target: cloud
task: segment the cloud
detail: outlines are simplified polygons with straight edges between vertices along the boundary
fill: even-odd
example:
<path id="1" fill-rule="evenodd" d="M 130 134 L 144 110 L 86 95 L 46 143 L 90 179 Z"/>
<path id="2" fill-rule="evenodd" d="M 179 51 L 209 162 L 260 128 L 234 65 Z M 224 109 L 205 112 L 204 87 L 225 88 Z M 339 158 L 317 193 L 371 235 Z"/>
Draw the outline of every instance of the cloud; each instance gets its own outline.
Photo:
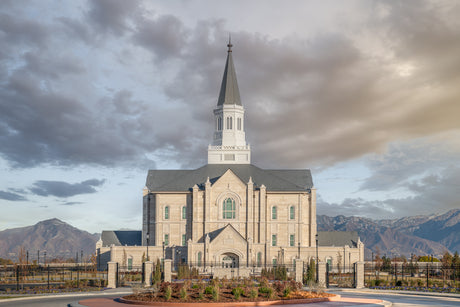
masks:
<path id="1" fill-rule="evenodd" d="M 28 189 L 34 194 L 42 196 L 54 196 L 64 198 L 82 194 L 88 194 L 98 192 L 95 188 L 103 185 L 105 180 L 91 179 L 79 183 L 71 184 L 66 182 L 60 181 L 45 181 L 43 180 L 37 181 Z"/>
<path id="2" fill-rule="evenodd" d="M 28 199 L 23 196 L 19 194 L 11 192 L 5 191 L 0 191 L 0 199 L 2 199 L 10 201 L 25 201 Z"/>

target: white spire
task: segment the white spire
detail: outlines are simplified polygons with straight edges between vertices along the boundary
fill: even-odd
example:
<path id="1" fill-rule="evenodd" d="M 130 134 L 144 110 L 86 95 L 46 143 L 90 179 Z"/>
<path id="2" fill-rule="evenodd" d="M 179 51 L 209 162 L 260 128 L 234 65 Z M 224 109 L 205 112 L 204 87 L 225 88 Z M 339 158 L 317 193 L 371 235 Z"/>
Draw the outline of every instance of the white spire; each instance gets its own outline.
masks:
<path id="1" fill-rule="evenodd" d="M 228 53 L 222 82 L 217 106 L 214 110 L 215 122 L 215 130 L 212 144 L 208 148 L 208 164 L 250 164 L 250 146 L 246 143 L 244 127 L 244 109 L 241 102 L 236 75 L 232 57 L 232 45 L 229 39 L 228 48 Z"/>

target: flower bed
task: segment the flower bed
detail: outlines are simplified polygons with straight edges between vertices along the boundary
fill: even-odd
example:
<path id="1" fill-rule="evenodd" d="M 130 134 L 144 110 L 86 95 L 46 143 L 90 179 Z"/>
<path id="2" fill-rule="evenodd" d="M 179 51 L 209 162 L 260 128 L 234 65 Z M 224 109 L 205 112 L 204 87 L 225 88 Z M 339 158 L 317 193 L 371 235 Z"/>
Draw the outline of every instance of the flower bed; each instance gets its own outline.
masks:
<path id="1" fill-rule="evenodd" d="M 407 286 L 372 286 L 368 288 L 370 289 L 383 290 L 394 290 L 411 291 L 426 292 L 447 293 L 460 293 L 460 288 L 450 287 L 429 287 Z"/>
<path id="2" fill-rule="evenodd" d="M 308 299 L 326 299 L 335 295 L 327 293 L 319 292 L 301 291 L 302 284 L 291 281 L 285 281 L 269 282 L 266 280 L 256 281 L 247 279 L 236 281 L 221 280 L 216 279 L 206 282 L 199 281 L 193 284 L 190 280 L 180 283 L 163 283 L 153 287 L 137 291 L 134 294 L 123 297 L 124 300 L 144 303 L 153 302 L 187 303 L 238 302 L 253 302 Z"/>

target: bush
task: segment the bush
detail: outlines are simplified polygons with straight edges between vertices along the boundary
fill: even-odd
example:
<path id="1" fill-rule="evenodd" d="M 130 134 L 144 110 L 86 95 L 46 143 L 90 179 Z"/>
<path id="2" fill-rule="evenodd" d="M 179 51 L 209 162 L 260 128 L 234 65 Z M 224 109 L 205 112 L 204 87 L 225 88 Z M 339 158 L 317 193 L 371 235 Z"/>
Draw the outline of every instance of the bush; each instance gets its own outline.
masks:
<path id="1" fill-rule="evenodd" d="M 291 289 L 288 285 L 284 290 L 283 292 L 283 296 L 286 297 L 288 297 L 291 291 Z"/>
<path id="2" fill-rule="evenodd" d="M 165 290 L 165 300 L 167 300 L 167 301 L 171 299 L 172 293 L 172 287 L 169 285 L 168 285 Z"/>
<path id="3" fill-rule="evenodd" d="M 397 282 L 396 280 L 395 286 L 400 287 L 402 286 L 402 282 L 403 281 L 399 280 Z"/>
<path id="4" fill-rule="evenodd" d="M 204 291 L 205 294 L 212 294 L 213 288 L 212 286 L 207 286 Z"/>
<path id="5" fill-rule="evenodd" d="M 239 287 L 237 287 L 232 289 L 232 294 L 234 295 L 235 299 L 239 300 L 241 296 L 243 293 L 243 289 Z"/>
<path id="6" fill-rule="evenodd" d="M 219 288 L 218 286 L 214 286 L 213 288 L 212 286 L 212 298 L 214 301 L 218 301 L 219 299 Z"/>
<path id="7" fill-rule="evenodd" d="M 184 300 L 187 298 L 187 291 L 185 286 L 183 286 L 180 291 L 180 298 Z"/>
<path id="8" fill-rule="evenodd" d="M 258 292 L 257 288 L 251 288 L 250 292 L 249 293 L 249 297 L 252 299 L 254 299 L 258 297 Z"/>

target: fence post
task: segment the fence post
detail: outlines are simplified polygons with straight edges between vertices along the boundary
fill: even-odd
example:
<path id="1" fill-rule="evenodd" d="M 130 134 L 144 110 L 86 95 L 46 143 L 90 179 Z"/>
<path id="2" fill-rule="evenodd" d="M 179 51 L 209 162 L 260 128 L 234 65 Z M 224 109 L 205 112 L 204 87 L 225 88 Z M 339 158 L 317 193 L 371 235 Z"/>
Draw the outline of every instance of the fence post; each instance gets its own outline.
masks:
<path id="1" fill-rule="evenodd" d="M 321 285 L 326 285 L 326 263 L 324 262 L 318 262 L 317 266 L 318 270 L 317 272 L 318 280 L 318 284 Z"/>
<path id="2" fill-rule="evenodd" d="M 428 289 L 429 285 L 429 265 L 427 262 L 426 269 L 426 286 Z"/>
<path id="3" fill-rule="evenodd" d="M 19 291 L 19 278 L 20 280 L 19 275 L 19 265 L 17 265 L 16 268 L 16 290 Z"/>
<path id="4" fill-rule="evenodd" d="M 107 276 L 108 282 L 107 287 L 110 288 L 117 288 L 117 276 L 118 274 L 117 269 L 117 265 L 118 263 L 113 261 L 109 261 L 111 262 L 108 262 L 108 271 Z"/>
<path id="5" fill-rule="evenodd" d="M 144 286 L 148 287 L 151 286 L 152 282 L 153 263 L 153 261 L 147 261 L 143 263 L 143 274 Z"/>
<path id="6" fill-rule="evenodd" d="M 355 288 L 364 288 L 364 279 L 365 273 L 364 266 L 364 262 L 360 261 L 355 263 Z"/>
<path id="7" fill-rule="evenodd" d="M 48 292 L 50 289 L 50 267 L 48 263 L 47 272 L 47 282 Z"/>
<path id="8" fill-rule="evenodd" d="M 298 282 L 303 283 L 303 261 L 300 259 L 295 259 L 295 281 Z"/>
<path id="9" fill-rule="evenodd" d="M 172 260 L 170 259 L 165 259 L 164 262 L 164 282 L 171 282 L 172 264 L 171 265 Z"/>
<path id="10" fill-rule="evenodd" d="M 329 288 L 329 272 L 330 268 L 329 263 L 326 263 L 326 288 Z"/>

